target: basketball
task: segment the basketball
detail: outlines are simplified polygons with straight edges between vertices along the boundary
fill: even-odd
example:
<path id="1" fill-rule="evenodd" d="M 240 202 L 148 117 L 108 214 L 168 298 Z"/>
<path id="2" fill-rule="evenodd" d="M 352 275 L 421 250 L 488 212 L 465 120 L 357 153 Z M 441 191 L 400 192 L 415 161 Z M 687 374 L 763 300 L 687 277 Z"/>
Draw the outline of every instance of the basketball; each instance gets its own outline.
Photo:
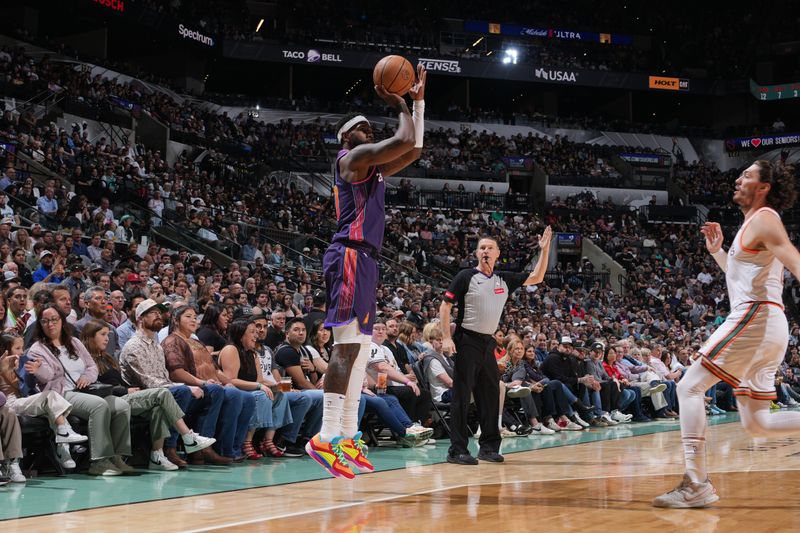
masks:
<path id="1" fill-rule="evenodd" d="M 408 92 L 415 82 L 415 76 L 414 69 L 411 63 L 403 57 L 398 55 L 390 55 L 381 59 L 374 68 L 373 73 L 373 80 L 375 85 L 383 85 L 388 92 L 403 96 Z"/>

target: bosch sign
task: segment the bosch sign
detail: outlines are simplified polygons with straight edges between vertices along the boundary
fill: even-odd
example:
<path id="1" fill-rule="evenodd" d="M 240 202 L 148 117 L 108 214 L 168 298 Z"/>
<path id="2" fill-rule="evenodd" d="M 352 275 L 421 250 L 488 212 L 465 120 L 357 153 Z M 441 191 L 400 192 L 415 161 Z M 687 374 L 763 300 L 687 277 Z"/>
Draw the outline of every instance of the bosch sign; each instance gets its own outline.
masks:
<path id="1" fill-rule="evenodd" d="M 429 71 L 451 73 L 456 74 L 461 73 L 462 70 L 457 60 L 432 59 L 424 58 L 419 58 L 419 62 L 423 65 L 425 69 Z"/>
<path id="2" fill-rule="evenodd" d="M 306 52 L 295 50 L 284 50 L 282 51 L 284 59 L 291 59 L 304 60 L 309 63 L 341 63 L 342 60 L 339 54 L 321 53 L 315 49 L 311 49 Z"/>
<path id="3" fill-rule="evenodd" d="M 121 13 L 124 12 L 124 2 L 121 0 L 93 0 L 93 2 L 110 9 Z"/>

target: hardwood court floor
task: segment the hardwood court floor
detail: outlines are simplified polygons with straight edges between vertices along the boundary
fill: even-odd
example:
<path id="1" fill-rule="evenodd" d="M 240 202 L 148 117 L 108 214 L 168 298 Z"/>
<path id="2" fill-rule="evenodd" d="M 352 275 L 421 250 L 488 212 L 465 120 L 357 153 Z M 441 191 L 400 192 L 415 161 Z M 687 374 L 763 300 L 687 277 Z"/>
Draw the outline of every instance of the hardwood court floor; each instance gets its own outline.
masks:
<path id="1" fill-rule="evenodd" d="M 723 531 L 735 528 L 747 533 L 765 531 L 796 531 L 800 524 L 800 438 L 786 438 L 770 441 L 748 438 L 737 422 L 712 426 L 709 431 L 710 471 L 722 500 L 709 510 L 656 510 L 649 506 L 653 496 L 676 485 L 683 470 L 679 433 L 672 431 L 513 453 L 530 446 L 530 440 L 560 439 L 564 436 L 515 439 L 504 442 L 507 461 L 502 465 L 486 464 L 470 467 L 412 461 L 402 469 L 359 476 L 353 481 L 326 479 L 111 507 L 0 522 L 2 533 L 73 530 L 154 532 L 159 531 L 220 531 L 243 532 L 280 531 L 350 533 L 425 531 L 440 532 L 545 530 L 550 531 Z M 108 483 L 109 490 L 122 487 L 120 479 Z M 440 443 L 430 454 L 441 454 L 446 444 Z M 377 462 L 385 451 L 375 452 Z"/>

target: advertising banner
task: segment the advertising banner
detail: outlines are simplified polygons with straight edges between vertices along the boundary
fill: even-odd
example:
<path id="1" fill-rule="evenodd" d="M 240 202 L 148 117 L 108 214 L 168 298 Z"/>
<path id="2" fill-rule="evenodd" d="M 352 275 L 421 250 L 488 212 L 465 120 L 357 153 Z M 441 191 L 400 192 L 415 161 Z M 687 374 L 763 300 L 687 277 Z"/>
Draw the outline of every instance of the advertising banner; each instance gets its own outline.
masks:
<path id="1" fill-rule="evenodd" d="M 649 82 L 648 87 L 651 89 L 678 91 L 689 91 L 690 87 L 688 79 L 670 77 L 654 76 L 649 76 Z"/>
<path id="2" fill-rule="evenodd" d="M 413 64 L 422 63 L 431 74 L 469 78 L 518 81 L 564 85 L 615 88 L 631 90 L 645 90 L 656 89 L 682 91 L 705 94 L 725 94 L 746 92 L 746 82 L 716 81 L 700 79 L 687 79 L 652 76 L 642 73 L 632 73 L 577 69 L 523 63 L 515 64 L 505 64 L 500 61 L 408 55 L 407 59 Z M 224 57 L 233 59 L 301 65 L 312 67 L 333 67 L 371 70 L 385 54 L 368 51 L 311 46 L 273 44 L 225 40 L 222 51 Z"/>
<path id="3" fill-rule="evenodd" d="M 758 136 L 752 137 L 731 138 L 725 140 L 725 149 L 729 152 L 736 152 L 744 150 L 769 149 L 800 145 L 800 133 L 786 133 L 788 134 Z"/>

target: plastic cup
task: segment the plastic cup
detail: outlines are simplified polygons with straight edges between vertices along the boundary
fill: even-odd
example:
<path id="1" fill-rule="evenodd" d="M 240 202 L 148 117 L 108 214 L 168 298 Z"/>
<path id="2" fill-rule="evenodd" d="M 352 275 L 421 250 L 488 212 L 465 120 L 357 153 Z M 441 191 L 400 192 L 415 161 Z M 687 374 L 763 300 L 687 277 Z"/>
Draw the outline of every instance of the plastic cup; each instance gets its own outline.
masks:
<path id="1" fill-rule="evenodd" d="M 387 390 L 387 386 L 388 374 L 384 372 L 381 372 L 377 374 L 376 391 L 379 394 L 385 394 Z"/>

